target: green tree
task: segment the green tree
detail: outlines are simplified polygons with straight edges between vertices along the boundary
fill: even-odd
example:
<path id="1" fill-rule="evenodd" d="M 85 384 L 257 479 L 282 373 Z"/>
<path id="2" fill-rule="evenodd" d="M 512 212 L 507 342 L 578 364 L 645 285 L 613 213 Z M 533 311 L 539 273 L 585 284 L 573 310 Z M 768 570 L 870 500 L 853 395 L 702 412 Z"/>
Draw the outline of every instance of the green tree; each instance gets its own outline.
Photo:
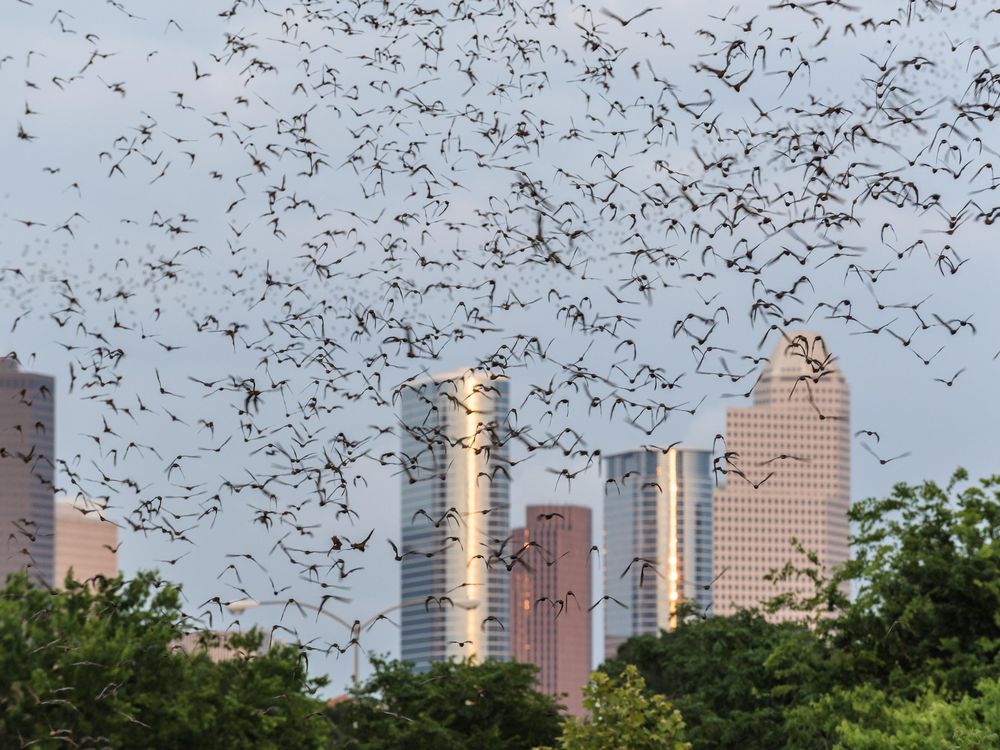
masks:
<path id="1" fill-rule="evenodd" d="M 927 690 L 912 700 L 894 698 L 868 684 L 846 690 L 838 689 L 822 699 L 793 711 L 790 717 L 790 746 L 800 748 L 799 739 L 805 744 L 821 746 L 814 740 L 819 733 L 823 734 L 822 746 L 836 750 L 938 750 L 943 747 L 952 750 L 990 750 L 1000 746 L 1000 680 L 985 680 L 978 683 L 976 696 L 964 696 L 951 700 L 937 691 Z"/>
<path id="2" fill-rule="evenodd" d="M 527 750 L 541 744 L 550 744 L 560 732 L 560 707 L 554 698 L 536 690 L 537 668 L 531 665 L 491 660 L 476 664 L 470 660 L 433 663 L 427 672 L 417 673 L 409 663 L 375 658 L 373 677 L 351 691 L 351 698 L 332 707 L 328 713 L 334 724 L 334 747 L 369 750 L 385 750 L 403 748 L 410 750 Z"/>
<path id="3" fill-rule="evenodd" d="M 887 498 L 870 498 L 854 504 L 848 516 L 857 531 L 852 540 L 852 559 L 826 580 L 817 579 L 816 594 L 796 603 L 811 619 L 819 637 L 810 643 L 810 655 L 800 645 L 788 654 L 775 653 L 769 664 L 786 683 L 803 687 L 806 699 L 819 690 L 869 683 L 903 697 L 914 697 L 930 685 L 955 694 L 973 693 L 979 680 L 1000 675 L 1000 549 L 1000 475 L 962 486 L 969 476 L 960 468 L 944 489 L 932 481 L 916 485 L 898 483 Z M 843 590 L 854 588 L 855 598 L 847 602 Z M 786 576 L 804 572 L 789 567 Z"/>
<path id="4" fill-rule="evenodd" d="M 852 508 L 851 519 L 858 529 L 853 548 L 853 559 L 836 577 L 856 584 L 858 596 L 829 627 L 829 639 L 842 651 L 863 652 L 868 673 L 864 677 L 895 691 L 918 688 L 928 680 L 950 692 L 972 692 L 980 679 L 997 676 L 1000 648 L 1000 543 L 1000 476 L 990 476 L 956 491 L 957 485 L 969 478 L 965 470 L 958 470 L 944 490 L 931 481 L 917 486 L 897 484 L 888 498 L 866 500 Z"/>
<path id="5" fill-rule="evenodd" d="M 794 561 L 772 575 L 774 582 L 812 580 L 813 592 L 804 597 L 781 595 L 767 604 L 767 609 L 790 606 L 802 611 L 803 625 L 772 625 L 757 613 L 744 612 L 732 617 L 683 622 L 675 632 L 629 640 L 619 649 L 618 659 L 603 667 L 614 674 L 627 662 L 636 663 L 651 689 L 664 695 L 684 714 L 693 747 L 790 748 L 797 750 L 830 750 L 841 737 L 841 726 L 876 727 L 886 717 L 876 712 L 891 699 L 901 701 L 899 711 L 938 710 L 953 696 L 956 707 L 981 698 L 978 687 L 1000 676 L 1000 526 L 1000 477 L 992 476 L 971 484 L 961 468 L 944 488 L 932 482 L 896 485 L 888 497 L 866 499 L 854 504 L 849 514 L 854 531 L 851 561 L 834 572 L 821 570 L 818 557 L 796 544 L 789 551 Z"/>
<path id="6" fill-rule="evenodd" d="M 691 745 L 684 740 L 684 723 L 680 713 L 661 695 L 647 695 L 645 682 L 634 665 L 627 665 L 616 678 L 602 672 L 594 672 L 584 691 L 584 706 L 591 715 L 586 718 L 569 717 L 563 726 L 563 731 L 557 743 L 558 750 L 690 750 Z"/>
<path id="7" fill-rule="evenodd" d="M 769 623 L 760 613 L 744 611 L 729 617 L 681 618 L 678 629 L 655 636 L 649 635 L 629 639 L 620 648 L 616 659 L 602 666 L 602 671 L 618 675 L 627 663 L 636 665 L 649 690 L 665 696 L 685 717 L 687 737 L 695 748 L 758 748 L 772 750 L 784 744 L 783 713 L 789 701 L 781 692 L 782 683 L 765 665 L 781 641 L 795 639 L 813 640 L 814 636 L 807 628 Z"/>
<path id="8" fill-rule="evenodd" d="M 0 595 L 0 747 L 22 747 L 27 741 L 40 748 L 268 748 L 324 748 L 330 728 L 322 715 L 321 704 L 309 695 L 324 682 L 309 679 L 297 648 L 281 644 L 260 653 L 262 634 L 254 631 L 226 643 L 244 655 L 217 664 L 203 651 L 190 655 L 171 647 L 186 629 L 178 590 L 160 581 L 150 572 L 132 578 L 98 579 L 92 588 L 68 580 L 65 590 L 47 590 L 31 584 L 25 575 L 12 575 Z"/>

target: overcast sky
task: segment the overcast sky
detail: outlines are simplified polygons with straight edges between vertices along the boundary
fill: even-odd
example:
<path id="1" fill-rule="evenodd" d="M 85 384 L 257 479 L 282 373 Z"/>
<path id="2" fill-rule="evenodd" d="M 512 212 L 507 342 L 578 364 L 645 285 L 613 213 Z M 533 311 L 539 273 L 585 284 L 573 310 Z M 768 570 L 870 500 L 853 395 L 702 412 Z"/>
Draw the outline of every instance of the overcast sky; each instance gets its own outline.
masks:
<path id="1" fill-rule="evenodd" d="M 536 303 L 489 313 L 491 329 L 448 344 L 437 361 L 409 362 L 390 347 L 394 366 L 382 372 L 382 393 L 419 372 L 467 367 L 519 332 L 551 342 L 551 359 L 607 371 L 616 361 L 634 369 L 629 351 L 574 331 L 550 290 L 631 318 L 638 359 L 685 377 L 668 403 L 701 404 L 694 416 L 676 413 L 650 437 L 617 415 L 586 414 L 587 398 L 580 392 L 566 416 L 526 399 L 533 383 L 547 383 L 559 370 L 546 361 L 510 371 L 515 405 L 540 434 L 570 425 L 604 453 L 677 440 L 705 448 L 724 427 L 724 414 L 754 382 L 696 375 L 691 339 L 672 331 L 687 312 L 726 306 L 731 319 L 712 343 L 734 349 L 726 366 L 743 373 L 742 353 L 769 354 L 778 339 L 747 317 L 756 295 L 752 279 L 701 259 L 707 239 L 665 229 L 665 213 L 638 226 L 682 260 L 662 271 L 673 284 L 648 300 L 627 287 L 633 266 L 629 226 L 585 204 L 570 175 L 595 175 L 606 169 L 595 153 L 605 147 L 633 186 L 666 179 L 653 162 L 665 158 L 674 171 L 693 174 L 718 144 L 678 115 L 677 132 L 643 154 L 634 135 L 613 135 L 642 121 L 642 107 L 616 120 L 614 102 L 656 101 L 662 94 L 653 74 L 695 97 L 708 84 L 691 68 L 707 45 L 698 28 L 740 30 L 724 16 L 730 2 L 670 3 L 627 28 L 571 3 L 560 3 L 557 26 L 505 31 L 540 38 L 545 64 L 523 65 L 507 87 L 470 86 L 459 65 L 445 64 L 432 77 L 419 68 L 432 52 L 376 34 L 359 21 L 356 34 L 324 34 L 302 7 L 282 18 L 253 5 L 227 20 L 216 6 L 185 0 L 126 13 L 111 3 L 59 11 L 56 2 L 7 3 L 0 26 L 0 165 L 0 251 L 6 271 L 2 351 L 15 351 L 28 368 L 57 376 L 57 452 L 91 481 L 103 470 L 135 479 L 145 497 L 166 496 L 173 511 L 193 510 L 225 480 L 243 481 L 281 461 L 262 442 L 240 440 L 237 393 L 211 393 L 187 377 L 212 381 L 234 375 L 287 380 L 300 405 L 315 393 L 315 370 L 286 362 L 262 367 L 259 353 L 193 325 L 210 315 L 251 343 L 291 309 L 324 304 L 331 308 L 325 333 L 343 347 L 338 360 L 349 370 L 377 351 L 378 337 L 357 337 L 348 310 L 371 305 L 412 323 L 454 324 L 483 299 L 478 291 L 395 297 L 388 286 L 394 273 L 421 286 L 439 281 L 498 284 L 498 297 Z M 981 475 L 995 471 L 998 263 L 988 225 L 970 222 L 944 237 L 939 216 L 878 204 L 858 208 L 861 225 L 847 235 L 859 248 L 862 268 L 892 267 L 869 289 L 840 262 L 808 270 L 817 291 L 801 291 L 806 316 L 817 300 L 851 299 L 858 319 L 908 335 L 918 324 L 912 311 L 878 306 L 920 302 L 946 319 L 971 318 L 977 329 L 921 331 L 912 347 L 927 357 L 945 348 L 927 367 L 904 347 L 817 312 L 809 322 L 838 358 L 852 390 L 852 428 L 878 430 L 882 455 L 911 454 L 884 467 L 857 446 L 851 462 L 855 498 L 884 493 L 898 480 L 945 479 L 957 465 Z M 752 98 L 782 120 L 790 108 L 865 102 L 874 59 L 932 56 L 941 69 L 914 79 L 913 97 L 928 104 L 960 96 L 977 62 L 968 41 L 952 54 L 953 40 L 974 40 L 991 51 L 997 28 L 976 2 L 922 23 L 853 36 L 837 33 L 817 51 L 807 44 L 817 33 L 806 20 L 754 2 L 730 12 L 733 20 L 764 13 L 773 38 L 795 34 L 804 53 L 821 58 L 780 96 L 791 54 L 772 58 Z M 268 572 L 245 568 L 245 585 L 260 598 L 319 597 L 272 548 L 287 530 L 252 523 L 258 499 L 231 495 L 215 519 L 180 518 L 195 546 L 123 531 L 119 562 L 126 573 L 155 566 L 183 586 L 192 610 L 210 596 L 237 597 L 218 577 L 232 552 L 259 555 Z M 512 164 L 544 179 L 553 197 L 582 205 L 575 260 L 591 259 L 582 272 L 529 264 L 475 270 L 420 266 L 417 256 L 441 260 L 489 241 L 482 214 L 521 205 L 512 188 Z M 310 505 L 296 519 L 321 547 L 333 533 L 360 538 L 374 527 L 374 540 L 351 584 L 343 617 L 363 619 L 398 602 L 398 568 L 384 539 L 399 540 L 399 476 L 371 459 L 354 466 L 365 478 L 350 489 L 354 523 Z M 469 105 L 553 135 L 483 169 L 473 152 L 461 152 L 444 207 L 417 167 L 440 171 L 443 156 L 427 148 L 377 194 L 368 151 L 351 166 L 360 143 L 377 140 L 390 163 L 415 142 L 437 144 L 450 125 L 468 149 L 483 149 L 468 121 L 390 112 L 403 80 L 426 105 L 439 100 L 450 113 Z M 565 502 L 591 506 L 599 531 L 603 479 L 596 465 L 569 485 L 546 470 L 571 465 L 550 452 L 518 465 L 512 475 L 512 523 L 520 523 L 528 503 Z M 325 442 L 341 432 L 358 439 L 394 422 L 394 407 L 331 398 L 338 408 L 307 423 L 276 393 L 265 397 L 258 423 L 317 429 Z M 609 92 L 579 80 L 560 49 L 584 60 L 579 29 L 595 21 L 623 48 Z M 119 388 L 70 389 L 69 363 L 91 356 L 79 320 L 122 349 Z M 325 161 L 315 176 L 302 176 L 302 159 L 270 152 L 308 110 L 310 145 Z M 743 96 L 719 86 L 716 106 L 724 121 L 766 128 Z M 112 458 L 90 439 L 108 424 L 127 441 L 157 449 Z M 336 278 L 322 279 L 303 263 L 308 244 L 327 242 L 327 261 L 343 256 Z M 466 23 L 444 38 L 442 58 L 465 60 L 473 30 Z M 313 662 L 338 693 L 350 675 L 350 656 Z M 398 652 L 398 631 L 382 622 L 364 640 L 373 652 Z M 282 186 L 281 203 L 310 200 L 270 224 L 263 195 Z M 940 191 L 956 210 L 977 188 L 941 175 Z M 967 262 L 957 274 L 942 273 L 932 260 L 946 243 Z M 763 162 L 763 183 L 792 186 L 802 177 Z M 773 266 L 767 284 L 792 283 L 804 270 L 793 263 Z M 280 288 L 258 299 L 266 274 L 301 285 L 301 296 Z M 310 620 L 294 622 L 303 638 L 344 639 Z M 110 413 L 105 398 L 134 407 L 141 398 L 157 415 Z M 111 517 L 123 518 L 139 500 L 125 492 L 112 499 Z M 392 231 L 412 242 L 396 261 L 383 241 Z M 712 268 L 718 277 L 705 285 L 684 283 L 679 274 Z M 909 134 L 891 145 L 914 154 L 930 136 Z M 921 240 L 933 249 L 897 261 L 893 250 Z M 396 449 L 396 438 L 386 434 L 368 444 L 373 456 Z M 260 609 L 242 618 L 269 627 L 281 611 Z M 255 46 L 230 60 L 226 33 Z M 307 92 L 294 86 L 317 77 L 336 84 Z M 179 473 L 165 471 L 173 456 L 194 452 Z M 499 20 L 479 19 L 483 40 L 498 32 Z M 583 128 L 592 140 L 557 139 L 571 127 Z M 76 307 L 67 318 L 64 279 L 71 281 Z M 639 6 L 609 0 L 605 6 L 627 16 Z M 513 211 L 511 224 L 531 227 L 532 214 Z M 610 305 L 606 285 L 635 304 Z M 858 161 L 887 155 L 859 144 Z M 664 29 L 672 47 L 660 46 L 655 29 Z M 269 164 L 259 171 L 250 153 Z"/>

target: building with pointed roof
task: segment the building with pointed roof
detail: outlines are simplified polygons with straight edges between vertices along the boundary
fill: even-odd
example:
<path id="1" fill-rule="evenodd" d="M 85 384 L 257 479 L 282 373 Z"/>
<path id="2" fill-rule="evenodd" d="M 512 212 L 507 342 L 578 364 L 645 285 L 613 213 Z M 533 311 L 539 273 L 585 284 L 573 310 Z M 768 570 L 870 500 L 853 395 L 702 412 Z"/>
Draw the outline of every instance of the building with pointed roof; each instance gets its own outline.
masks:
<path id="1" fill-rule="evenodd" d="M 764 578 L 790 561 L 800 564 L 807 562 L 792 550 L 793 539 L 815 554 L 825 573 L 849 559 L 850 458 L 850 391 L 843 373 L 821 337 L 813 332 L 783 333 L 755 387 L 752 406 L 729 408 L 726 415 L 725 452 L 716 465 L 726 484 L 716 491 L 713 506 L 713 611 L 720 615 L 731 614 L 740 608 L 753 607 L 781 592 L 808 594 L 812 589 L 808 579 L 775 586 Z M 796 620 L 801 614 L 786 608 L 769 616 L 774 621 Z"/>

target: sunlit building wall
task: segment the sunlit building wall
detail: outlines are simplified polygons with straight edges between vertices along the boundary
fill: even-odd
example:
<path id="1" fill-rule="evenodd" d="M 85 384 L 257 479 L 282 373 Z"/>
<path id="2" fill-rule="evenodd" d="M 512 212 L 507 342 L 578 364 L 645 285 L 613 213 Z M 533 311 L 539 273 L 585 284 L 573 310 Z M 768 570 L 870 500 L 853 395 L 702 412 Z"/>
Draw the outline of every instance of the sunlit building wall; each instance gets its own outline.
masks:
<path id="1" fill-rule="evenodd" d="M 509 556 L 511 547 L 500 548 L 509 533 L 509 477 L 506 472 L 506 429 L 509 406 L 509 381 L 480 372 L 458 371 L 408 383 L 402 390 L 401 552 L 407 553 L 401 563 L 401 597 L 405 605 L 401 612 L 401 657 L 423 668 L 434 661 L 473 655 L 478 659 L 508 658 L 508 572 L 503 562 L 491 559 L 491 550 Z"/>
<path id="2" fill-rule="evenodd" d="M 850 457 L 850 395 L 847 380 L 816 333 L 786 334 L 772 354 L 755 389 L 753 406 L 727 409 L 724 450 L 732 457 L 719 465 L 726 470 L 724 487 L 715 494 L 715 576 L 713 610 L 718 614 L 731 614 L 739 608 L 754 607 L 781 592 L 807 594 L 814 590 L 806 579 L 776 587 L 764 578 L 790 561 L 804 565 L 807 560 L 793 553 L 791 539 L 798 540 L 808 551 L 815 552 L 826 574 L 849 557 Z M 795 619 L 801 615 L 786 607 L 770 616 L 775 622 Z M 734 468 L 746 473 L 745 479 L 735 474 Z"/>
<path id="3" fill-rule="evenodd" d="M 0 584 L 12 572 L 27 568 L 31 576 L 52 583 L 54 570 L 54 450 L 55 412 L 54 379 L 49 376 L 22 371 L 11 357 L 0 359 L 0 536 L 3 540 L 0 550 Z"/>
<path id="4" fill-rule="evenodd" d="M 605 592 L 621 604 L 609 600 L 602 605 L 605 612 L 605 653 L 608 658 L 615 656 L 621 643 L 629 637 L 669 630 L 676 626 L 678 608 L 685 600 L 704 612 L 711 600 L 710 585 L 713 565 L 712 526 L 713 522 L 712 461 L 711 451 L 673 447 L 666 453 L 659 450 L 637 450 L 605 457 L 606 475 L 604 502 L 605 565 L 604 570 Z M 643 570 L 643 560 L 651 566 Z"/>
<path id="5" fill-rule="evenodd" d="M 68 572 L 72 568 L 74 580 L 84 582 L 98 575 L 113 577 L 117 574 L 117 527 L 106 518 L 103 504 L 82 498 L 58 498 L 55 507 L 55 586 L 62 586 Z"/>
<path id="6" fill-rule="evenodd" d="M 513 530 L 513 548 L 527 564 L 514 566 L 511 573 L 511 610 L 509 624 L 512 658 L 520 662 L 538 665 L 540 688 L 545 692 L 558 696 L 570 714 L 583 716 L 582 689 L 588 681 L 591 661 L 592 613 L 587 610 L 591 604 L 591 564 L 596 565 L 600 560 L 588 554 L 592 544 L 592 514 L 589 508 L 571 505 L 527 505 L 525 526 Z"/>

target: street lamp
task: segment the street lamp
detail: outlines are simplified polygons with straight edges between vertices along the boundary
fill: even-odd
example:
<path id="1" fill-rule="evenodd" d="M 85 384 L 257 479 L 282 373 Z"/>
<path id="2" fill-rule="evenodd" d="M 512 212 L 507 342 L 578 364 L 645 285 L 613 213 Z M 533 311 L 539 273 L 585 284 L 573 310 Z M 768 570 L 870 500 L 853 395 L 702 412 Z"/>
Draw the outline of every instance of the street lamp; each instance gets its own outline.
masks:
<path id="1" fill-rule="evenodd" d="M 425 604 L 425 600 L 411 599 L 399 603 L 377 613 L 363 623 L 358 620 L 352 623 L 333 613 L 304 602 L 294 602 L 299 606 L 317 612 L 317 617 L 323 615 L 346 627 L 351 633 L 357 627 L 358 635 L 352 639 L 354 647 L 353 662 L 353 681 L 356 687 L 359 683 L 360 673 L 360 644 L 358 639 L 361 631 L 371 626 L 378 620 L 393 612 L 405 607 Z M 248 610 L 261 606 L 288 606 L 288 600 L 277 600 L 259 601 L 251 599 L 244 599 L 231 602 L 226 605 L 231 614 L 238 615 Z M 453 605 L 465 610 L 470 611 L 478 609 L 480 602 L 474 599 L 454 601 Z"/>

